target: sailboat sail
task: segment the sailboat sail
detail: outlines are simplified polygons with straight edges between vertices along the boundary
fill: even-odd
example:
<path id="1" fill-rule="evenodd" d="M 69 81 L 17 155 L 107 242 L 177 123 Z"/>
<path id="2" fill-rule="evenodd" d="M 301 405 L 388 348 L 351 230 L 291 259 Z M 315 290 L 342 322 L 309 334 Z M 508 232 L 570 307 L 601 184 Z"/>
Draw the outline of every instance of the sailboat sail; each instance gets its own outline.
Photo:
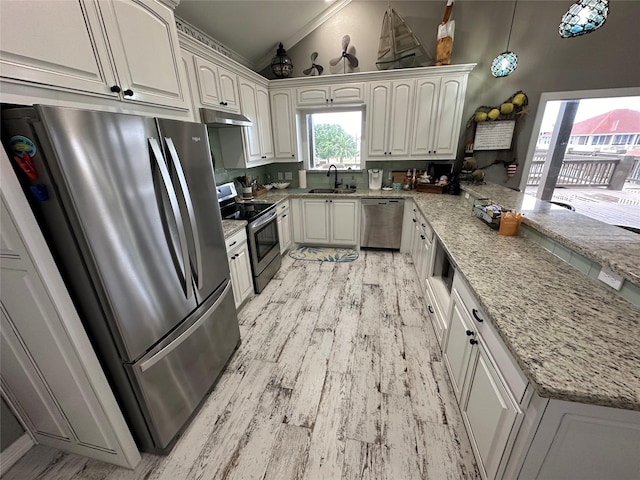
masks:
<path id="1" fill-rule="evenodd" d="M 400 15 L 392 8 L 388 6 L 383 19 L 378 54 L 378 58 L 376 65 L 379 70 L 383 70 L 397 68 L 404 68 L 413 66 L 414 60 L 416 55 L 422 48 L 420 42 Z"/>

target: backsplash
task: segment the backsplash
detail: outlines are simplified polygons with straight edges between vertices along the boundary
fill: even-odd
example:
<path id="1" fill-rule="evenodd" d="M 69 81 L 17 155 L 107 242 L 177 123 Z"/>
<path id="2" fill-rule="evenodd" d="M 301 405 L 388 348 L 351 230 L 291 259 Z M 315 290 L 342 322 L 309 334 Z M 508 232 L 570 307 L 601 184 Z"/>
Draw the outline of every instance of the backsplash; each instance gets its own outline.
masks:
<path id="1" fill-rule="evenodd" d="M 233 181 L 240 176 L 250 175 L 254 178 L 258 178 L 261 183 L 275 182 L 280 181 L 291 182 L 290 188 L 299 188 L 298 171 L 304 169 L 304 162 L 277 163 L 248 169 L 228 169 L 224 165 L 218 139 L 216 138 L 217 134 L 213 128 L 209 133 L 212 156 L 214 160 L 215 178 L 218 185 Z M 338 179 L 345 185 L 355 185 L 357 189 L 368 189 L 368 169 L 380 169 L 384 170 L 383 185 L 389 183 L 389 175 L 390 171 L 423 170 L 427 170 L 430 164 L 452 164 L 454 161 L 448 162 L 444 161 L 434 162 L 426 160 L 416 160 L 412 161 L 367 161 L 365 171 L 349 171 L 339 170 Z M 326 171 L 319 172 L 307 171 L 307 188 L 315 188 L 332 187 L 335 178 L 332 170 L 331 178 L 327 178 Z"/>

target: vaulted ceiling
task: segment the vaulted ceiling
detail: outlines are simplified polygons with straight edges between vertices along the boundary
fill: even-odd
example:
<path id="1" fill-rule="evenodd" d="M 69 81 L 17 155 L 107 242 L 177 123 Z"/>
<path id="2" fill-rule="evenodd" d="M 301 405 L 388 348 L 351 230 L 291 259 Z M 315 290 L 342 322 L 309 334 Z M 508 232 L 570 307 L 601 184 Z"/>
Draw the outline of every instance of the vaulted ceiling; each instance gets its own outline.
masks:
<path id="1" fill-rule="evenodd" d="M 268 65 L 276 50 L 278 43 L 282 42 L 285 49 L 289 49 L 349 3 L 350 0 L 182 0 L 175 10 L 175 15 L 212 37 L 234 53 L 234 57 L 253 70 L 259 71 Z"/>

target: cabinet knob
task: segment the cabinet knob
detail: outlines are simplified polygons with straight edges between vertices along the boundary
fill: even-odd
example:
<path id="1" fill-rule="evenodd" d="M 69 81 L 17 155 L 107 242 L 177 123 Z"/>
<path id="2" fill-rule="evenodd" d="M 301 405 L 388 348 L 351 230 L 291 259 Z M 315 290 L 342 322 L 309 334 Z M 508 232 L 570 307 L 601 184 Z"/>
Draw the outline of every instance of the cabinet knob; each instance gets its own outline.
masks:
<path id="1" fill-rule="evenodd" d="M 134 94 L 134 92 L 130 89 L 126 89 L 125 91 L 124 89 L 123 95 L 126 96 L 133 96 Z"/>
<path id="2" fill-rule="evenodd" d="M 295 154 L 292 154 L 291 157 L 294 158 L 295 158 Z"/>
<path id="3" fill-rule="evenodd" d="M 472 313 L 475 320 L 481 323 L 484 321 L 484 320 L 477 315 L 478 311 L 477 309 L 472 309 Z"/>
<path id="4" fill-rule="evenodd" d="M 475 332 L 474 332 L 470 330 L 466 330 L 466 334 L 467 336 L 471 336 L 475 335 Z"/>
<path id="5" fill-rule="evenodd" d="M 435 313 L 434 312 L 434 311 L 431 305 L 428 305 L 428 309 L 431 314 Z"/>
<path id="6" fill-rule="evenodd" d="M 469 342 L 472 345 L 474 345 L 478 343 L 478 340 L 474 339 L 470 339 Z"/>
<path id="7" fill-rule="evenodd" d="M 414 223 L 417 223 L 417 221 L 414 217 L 412 220 Z"/>
<path id="8" fill-rule="evenodd" d="M 111 92 L 118 93 L 122 90 L 121 89 L 118 85 L 114 85 L 110 88 Z"/>

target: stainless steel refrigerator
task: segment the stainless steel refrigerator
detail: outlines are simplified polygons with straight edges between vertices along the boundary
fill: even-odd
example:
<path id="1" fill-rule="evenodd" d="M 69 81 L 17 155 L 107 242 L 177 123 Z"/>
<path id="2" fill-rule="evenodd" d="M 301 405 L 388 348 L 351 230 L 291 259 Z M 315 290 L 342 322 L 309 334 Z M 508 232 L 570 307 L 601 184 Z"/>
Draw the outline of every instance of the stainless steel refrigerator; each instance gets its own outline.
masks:
<path id="1" fill-rule="evenodd" d="M 205 125 L 130 115 L 37 105 L 31 108 L 3 109 L 3 141 L 32 205 L 87 330 L 141 450 L 163 454 L 168 451 L 212 387 L 240 341 L 209 144 Z"/>

